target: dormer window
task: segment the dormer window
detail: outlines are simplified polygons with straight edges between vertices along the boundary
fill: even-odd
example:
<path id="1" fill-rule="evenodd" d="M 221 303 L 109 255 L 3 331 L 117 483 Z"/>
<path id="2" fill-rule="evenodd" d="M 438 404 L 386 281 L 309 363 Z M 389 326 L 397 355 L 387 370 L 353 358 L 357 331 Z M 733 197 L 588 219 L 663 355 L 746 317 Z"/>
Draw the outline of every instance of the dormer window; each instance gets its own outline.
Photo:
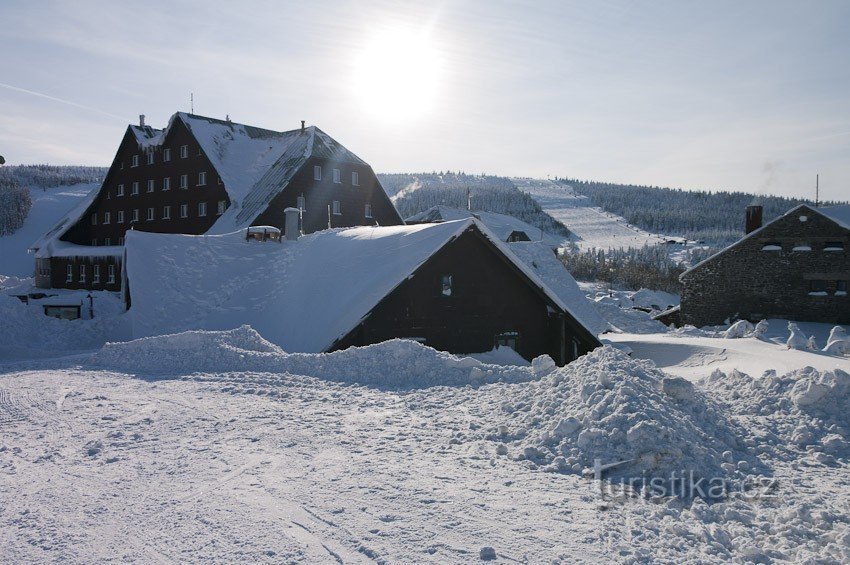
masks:
<path id="1" fill-rule="evenodd" d="M 319 181 L 322 179 L 322 167 L 318 165 L 317 165 L 315 166 L 314 167 L 314 180 Z"/>
<path id="2" fill-rule="evenodd" d="M 150 165 L 154 164 L 154 154 L 152 151 L 147 153 L 147 164 Z"/>
<path id="3" fill-rule="evenodd" d="M 339 169 L 333 169 L 333 182 L 337 184 L 341 183 L 341 174 Z"/>
<path id="4" fill-rule="evenodd" d="M 355 171 L 351 173 L 351 184 L 354 186 L 359 186 L 359 175 L 357 171 Z"/>
<path id="5" fill-rule="evenodd" d="M 140 155 L 136 154 L 132 156 L 131 166 L 134 167 L 138 167 L 139 165 L 139 156 Z"/>
<path id="6" fill-rule="evenodd" d="M 171 150 L 170 148 L 167 148 L 163 149 L 163 161 L 166 162 L 170 162 L 171 160 Z"/>

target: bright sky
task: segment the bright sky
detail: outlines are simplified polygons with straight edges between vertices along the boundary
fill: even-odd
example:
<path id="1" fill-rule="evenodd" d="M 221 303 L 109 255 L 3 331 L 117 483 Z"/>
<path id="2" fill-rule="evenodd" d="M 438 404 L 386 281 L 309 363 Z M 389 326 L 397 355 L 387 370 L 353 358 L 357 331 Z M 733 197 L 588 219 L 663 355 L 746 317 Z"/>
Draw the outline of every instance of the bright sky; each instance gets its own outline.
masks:
<path id="1" fill-rule="evenodd" d="M 820 173 L 822 198 L 850 199 L 850 2 L 820 0 L 816 2 L 738 1 L 511 2 L 500 0 L 425 2 L 361 1 L 241 2 L 227 1 L 63 2 L 3 0 L 0 11 L 0 152 L 9 163 L 109 164 L 127 124 L 145 113 L 149 124 L 163 128 L 172 112 L 189 109 L 189 92 L 194 92 L 196 113 L 279 130 L 297 128 L 301 119 L 322 128 L 382 172 L 450 170 L 518 176 L 564 176 L 698 189 L 731 189 L 812 197 L 816 172 Z"/>

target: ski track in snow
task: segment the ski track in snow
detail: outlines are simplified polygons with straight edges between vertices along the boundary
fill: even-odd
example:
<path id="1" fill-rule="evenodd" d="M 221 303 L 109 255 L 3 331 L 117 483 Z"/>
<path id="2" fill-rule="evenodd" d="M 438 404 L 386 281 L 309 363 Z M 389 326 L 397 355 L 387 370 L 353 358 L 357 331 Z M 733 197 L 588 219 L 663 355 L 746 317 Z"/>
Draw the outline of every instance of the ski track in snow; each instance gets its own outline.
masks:
<path id="1" fill-rule="evenodd" d="M 527 193 L 534 198 L 545 212 L 564 225 L 576 236 L 575 243 L 582 249 L 595 248 L 599 249 L 639 247 L 664 243 L 664 236 L 649 233 L 627 223 L 624 218 L 606 212 L 601 208 L 593 204 L 588 197 L 576 194 L 571 187 L 546 180 L 517 178 L 512 179 L 520 191 Z"/>

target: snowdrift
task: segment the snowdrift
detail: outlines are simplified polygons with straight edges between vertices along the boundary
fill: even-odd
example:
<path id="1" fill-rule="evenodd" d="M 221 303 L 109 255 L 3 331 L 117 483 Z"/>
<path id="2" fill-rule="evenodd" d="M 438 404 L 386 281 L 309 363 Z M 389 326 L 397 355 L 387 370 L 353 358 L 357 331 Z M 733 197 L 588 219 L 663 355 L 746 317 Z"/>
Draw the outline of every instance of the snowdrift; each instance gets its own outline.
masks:
<path id="1" fill-rule="evenodd" d="M 735 370 L 727 374 L 719 370 L 699 383 L 728 406 L 728 411 L 740 416 L 748 416 L 753 425 L 761 428 L 758 449 L 775 458 L 799 458 L 799 451 L 809 451 L 818 462 L 831 463 L 836 458 L 846 459 L 850 457 L 850 374 L 842 370 L 820 371 L 808 367 L 780 376 L 770 370 L 757 379 Z"/>
<path id="2" fill-rule="evenodd" d="M 695 478 L 741 478 L 751 470 L 763 471 L 764 467 L 750 452 L 740 438 L 745 437 L 743 431 L 727 419 L 720 406 L 684 379 L 667 376 L 648 361 L 634 360 L 609 345 L 595 351 L 535 382 L 516 388 L 501 405 L 504 424 L 488 437 L 505 444 L 499 450 L 528 460 L 551 471 L 579 473 L 593 467 L 596 458 L 604 464 L 629 461 L 605 473 L 608 478 L 639 477 L 657 477 L 668 479 L 672 474 L 693 471 Z"/>
<path id="3" fill-rule="evenodd" d="M 150 337 L 122 343 L 109 343 L 91 357 L 91 363 L 103 368 L 140 375 L 175 375 L 195 373 L 224 373 L 241 372 L 286 373 L 336 381 L 395 388 L 472 385 L 496 382 L 522 382 L 535 378 L 535 369 L 530 367 L 490 365 L 469 357 L 461 357 L 435 350 L 413 341 L 398 339 L 364 347 L 354 347 L 341 351 L 323 354 L 288 353 L 265 339 L 249 325 L 226 331 L 189 331 L 176 334 Z"/>

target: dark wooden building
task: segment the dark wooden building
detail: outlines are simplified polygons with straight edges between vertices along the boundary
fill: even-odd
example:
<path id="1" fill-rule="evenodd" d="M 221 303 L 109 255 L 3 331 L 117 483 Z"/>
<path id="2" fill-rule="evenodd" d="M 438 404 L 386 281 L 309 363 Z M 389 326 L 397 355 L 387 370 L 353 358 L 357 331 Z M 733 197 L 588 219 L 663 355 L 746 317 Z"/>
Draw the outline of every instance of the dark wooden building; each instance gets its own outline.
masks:
<path id="1" fill-rule="evenodd" d="M 328 228 L 364 225 L 393 225 L 404 224 L 369 165 L 315 126 L 280 132 L 184 113 L 175 113 L 164 130 L 141 124 L 128 126 L 102 186 L 33 246 L 36 257 L 36 285 L 43 288 L 120 290 L 124 239 L 128 230 L 183 234 L 222 234 L 254 225 L 268 225 L 283 229 L 283 210 L 289 206 L 301 209 L 301 229 L 306 233 Z"/>
<path id="2" fill-rule="evenodd" d="M 193 329 L 221 330 L 247 324 L 288 352 L 322 352 L 376 343 L 395 338 L 410 338 L 440 350 L 463 354 L 490 351 L 497 345 L 510 346 L 527 360 L 546 353 L 561 365 L 601 345 L 594 334 L 572 309 L 502 242 L 475 218 L 434 224 L 390 227 L 367 227 L 316 233 L 280 242 L 259 243 L 234 234 L 215 237 L 191 238 L 132 232 L 127 240 L 127 269 L 132 303 L 134 338 Z M 203 301 L 186 300 L 181 280 L 190 272 L 194 292 L 204 295 Z"/>
<path id="3" fill-rule="evenodd" d="M 761 207 L 749 207 L 746 216 L 746 236 L 739 241 L 688 270 L 680 278 L 683 286 L 680 311 L 681 322 L 698 326 L 722 323 L 726 320 L 746 319 L 754 322 L 768 318 L 774 318 L 842 324 L 850 323 L 850 299 L 847 288 L 850 275 L 850 206 L 812 207 L 802 204 L 766 225 L 761 226 Z"/>

